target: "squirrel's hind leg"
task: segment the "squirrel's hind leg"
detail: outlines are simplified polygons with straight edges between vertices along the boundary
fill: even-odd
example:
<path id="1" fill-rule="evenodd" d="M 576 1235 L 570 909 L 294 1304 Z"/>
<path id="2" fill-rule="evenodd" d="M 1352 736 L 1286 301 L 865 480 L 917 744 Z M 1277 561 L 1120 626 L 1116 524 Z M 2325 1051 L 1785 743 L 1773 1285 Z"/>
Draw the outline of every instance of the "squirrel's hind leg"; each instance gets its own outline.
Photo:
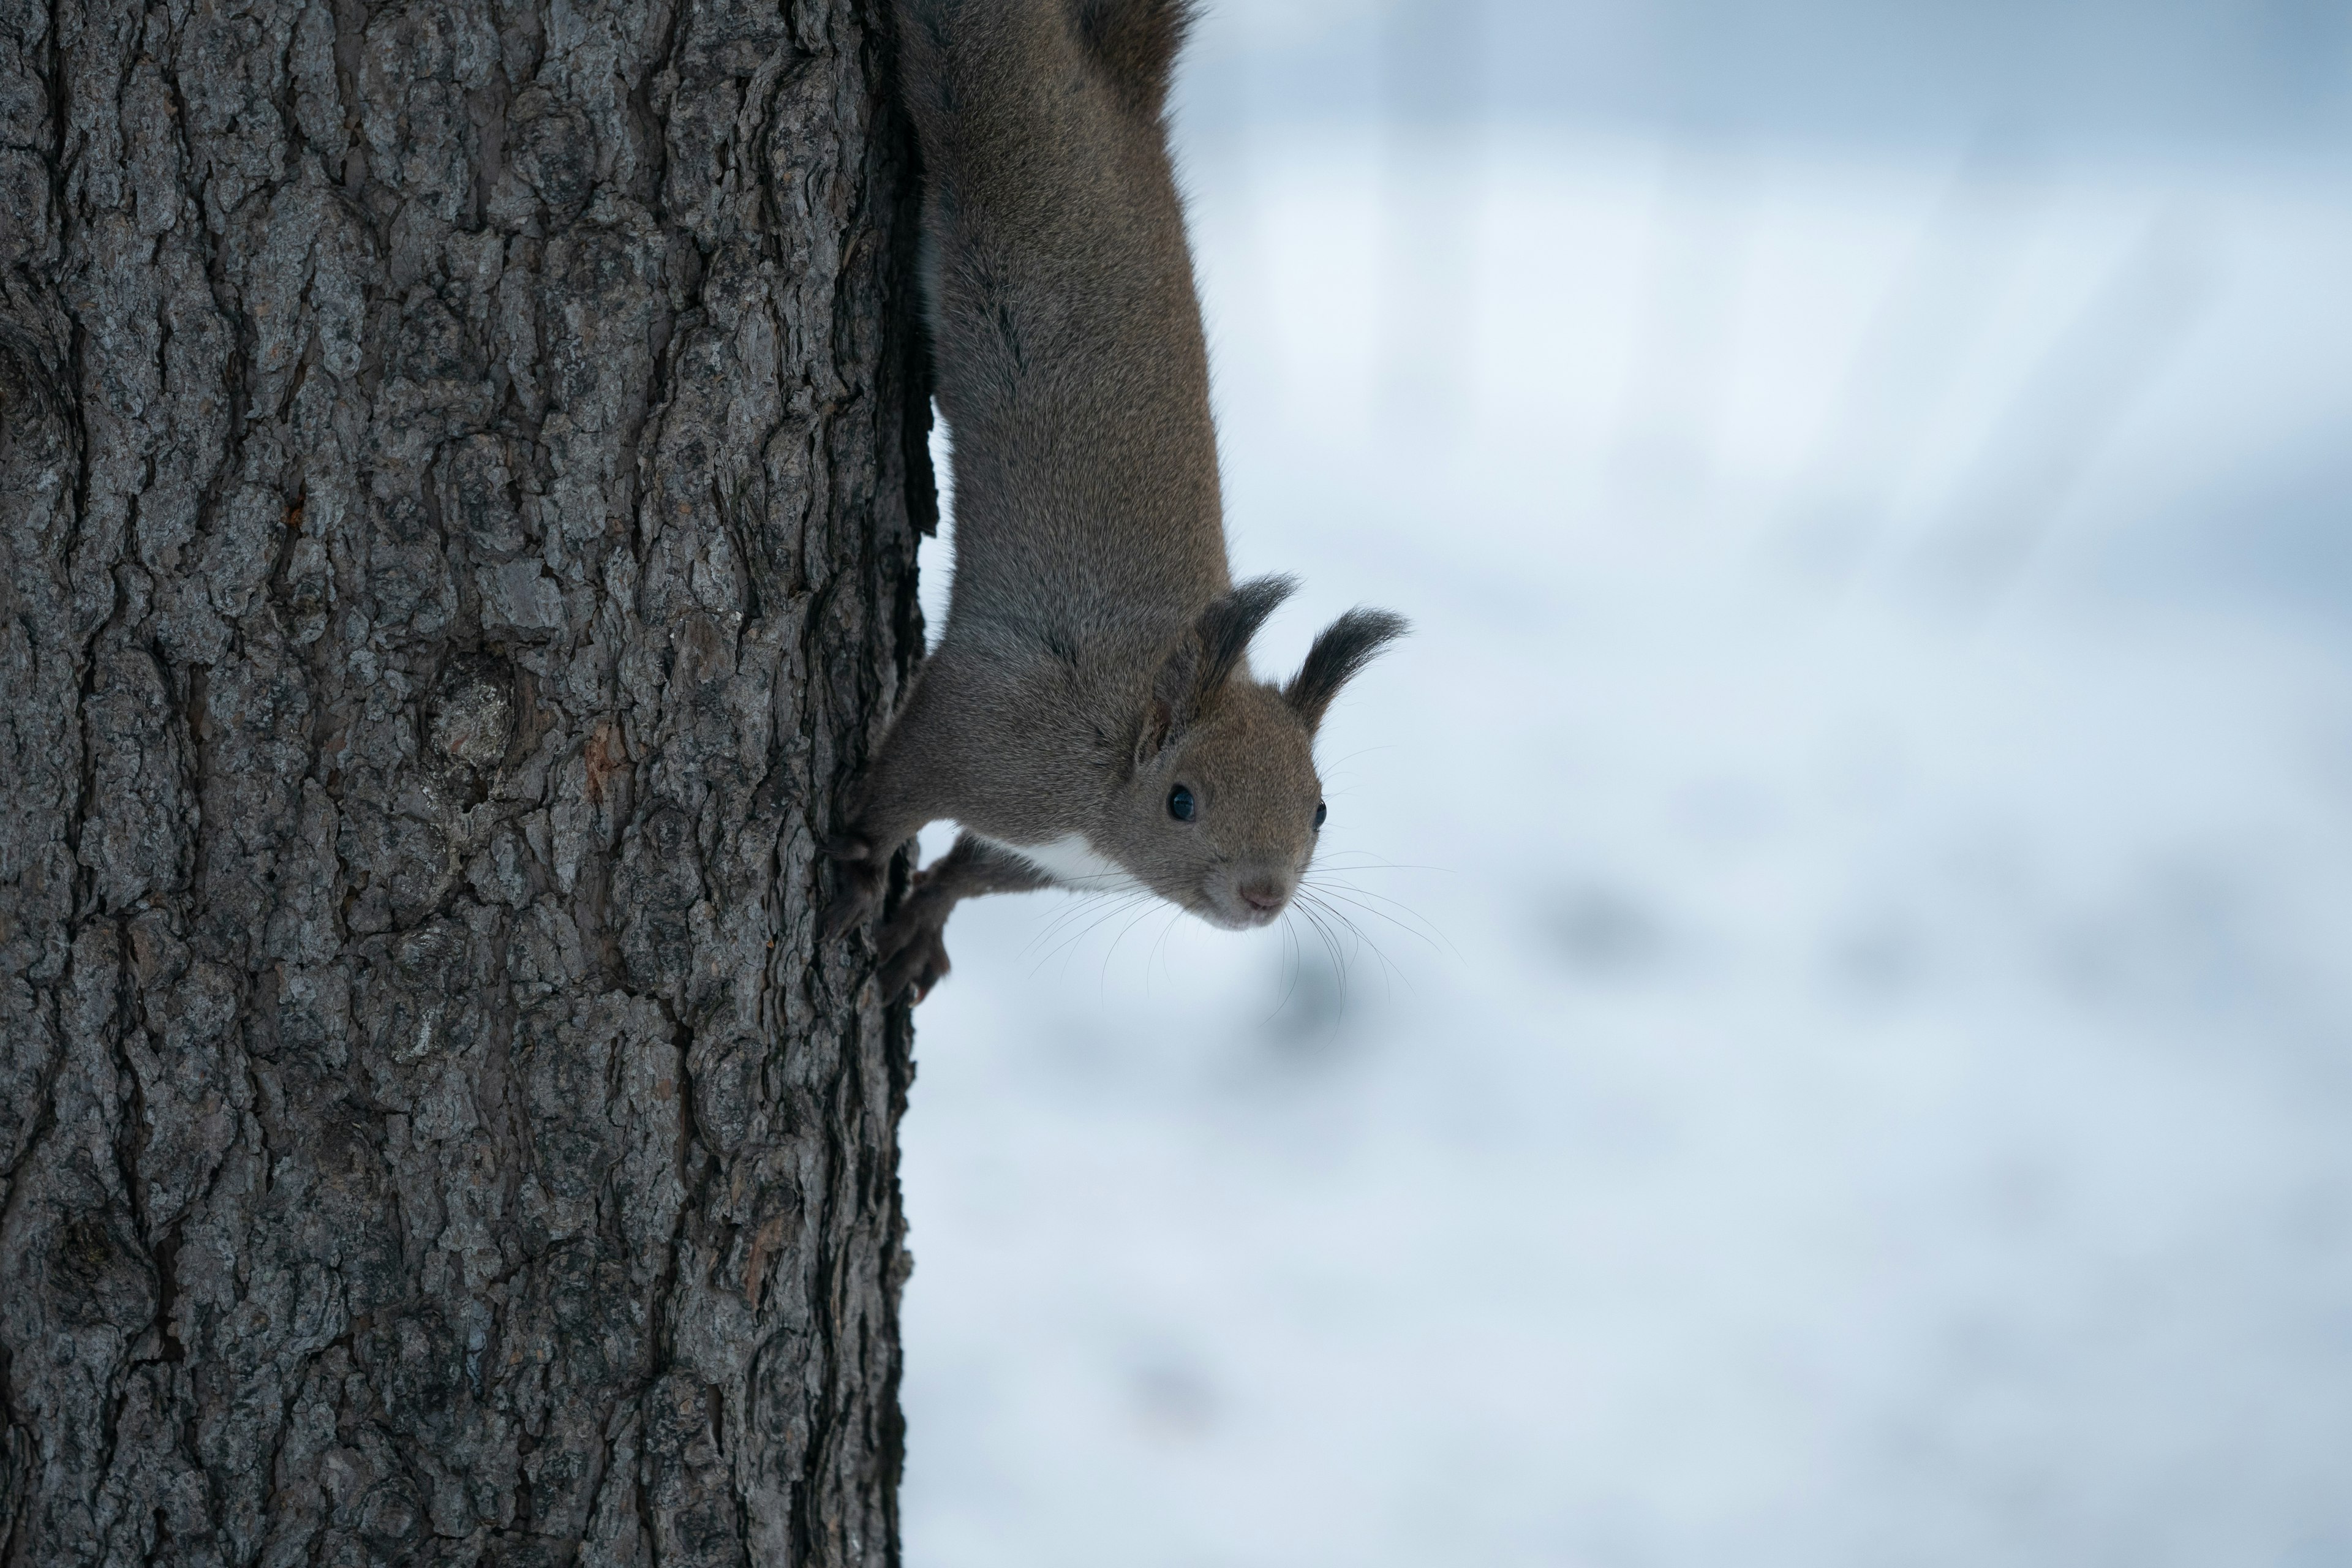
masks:
<path id="1" fill-rule="evenodd" d="M 933 820 L 958 816 L 957 779 L 970 771 L 970 760 L 959 739 L 951 673 L 936 653 L 916 679 L 905 705 L 856 788 L 846 822 L 824 844 L 824 853 L 835 864 L 835 889 L 820 929 L 824 940 L 834 940 L 863 922 L 880 908 L 886 890 L 889 861 L 898 847 Z"/>

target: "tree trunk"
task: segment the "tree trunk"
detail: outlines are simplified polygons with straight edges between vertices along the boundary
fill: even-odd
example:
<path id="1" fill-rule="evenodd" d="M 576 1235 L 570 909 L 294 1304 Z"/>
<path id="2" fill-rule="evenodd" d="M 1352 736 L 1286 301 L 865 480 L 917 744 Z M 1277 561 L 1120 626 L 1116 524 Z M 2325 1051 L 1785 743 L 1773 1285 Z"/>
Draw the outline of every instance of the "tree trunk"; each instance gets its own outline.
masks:
<path id="1" fill-rule="evenodd" d="M 895 1563 L 900 1236 L 894 1134 L 909 1073 L 907 1017 L 860 999 L 857 955 L 816 944 L 817 843 L 920 648 L 912 548 L 930 506 L 920 374 L 897 300 L 910 269 L 911 171 L 871 0 L 0 0 L 0 1166 L 5 1563 Z"/>

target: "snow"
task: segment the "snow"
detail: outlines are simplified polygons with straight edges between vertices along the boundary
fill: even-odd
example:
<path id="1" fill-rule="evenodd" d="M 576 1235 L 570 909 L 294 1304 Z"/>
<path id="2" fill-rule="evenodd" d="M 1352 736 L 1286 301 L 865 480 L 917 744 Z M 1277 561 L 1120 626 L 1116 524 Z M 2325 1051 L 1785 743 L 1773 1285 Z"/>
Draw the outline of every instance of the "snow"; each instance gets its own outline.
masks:
<path id="1" fill-rule="evenodd" d="M 2017 166 L 1969 144 L 1750 138 L 1705 148 L 1635 122 L 1425 129 L 1412 146 L 1329 119 L 1192 129 L 1186 163 L 1213 352 L 1236 572 L 1299 571 L 1307 587 L 1261 639 L 1261 668 L 1286 668 L 1328 618 L 1359 601 L 1402 609 L 1417 627 L 1339 702 L 1323 737 L 1333 952 L 1306 921 L 1238 936 L 1150 907 L 1046 894 L 967 904 L 948 932 L 956 972 L 922 1007 L 903 1174 L 917 1268 L 907 1293 L 908 1560 L 914 1568 L 1120 1565 L 2314 1563 L 2352 1561 L 2352 214 L 2339 174 L 2253 153 Z"/>

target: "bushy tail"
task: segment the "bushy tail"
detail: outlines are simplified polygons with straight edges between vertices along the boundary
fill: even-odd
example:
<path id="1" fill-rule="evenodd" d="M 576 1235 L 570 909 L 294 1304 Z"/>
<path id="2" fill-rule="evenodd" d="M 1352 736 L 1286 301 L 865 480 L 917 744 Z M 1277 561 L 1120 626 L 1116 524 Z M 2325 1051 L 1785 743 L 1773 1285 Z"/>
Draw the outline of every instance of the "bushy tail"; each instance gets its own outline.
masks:
<path id="1" fill-rule="evenodd" d="M 1173 63 L 1198 13 L 1197 0 L 1074 0 L 1080 38 L 1124 100 L 1139 114 L 1156 119 L 1164 110 Z"/>
<path id="2" fill-rule="evenodd" d="M 1104 500 L 1112 470 L 1120 498 L 1167 490 L 1165 505 L 1213 516 L 1216 464 L 1206 396 L 1205 358 L 1179 196 L 1168 158 L 1164 113 L 1171 67 L 1193 13 L 1193 0 L 898 0 L 901 95 L 918 131 L 926 187 L 920 271 L 939 402 L 973 462 L 958 461 L 959 530 L 986 510 L 978 488 L 986 465 L 1023 464 L 1021 505 L 1033 512 L 1058 495 L 1066 528 L 1094 527 L 1135 510 L 1132 500 Z"/>
<path id="3" fill-rule="evenodd" d="M 1197 0 L 898 0 L 900 70 L 906 98 L 919 124 L 933 126 L 980 107 L 971 99 L 1013 84 L 1025 71 L 1033 80 L 1051 79 L 1051 35 L 1061 33 L 1060 49 L 1074 41 L 1119 101 L 1137 115 L 1156 121 L 1165 107 L 1173 64 L 1198 11 Z M 1047 19 L 1061 12 L 1061 27 Z"/>

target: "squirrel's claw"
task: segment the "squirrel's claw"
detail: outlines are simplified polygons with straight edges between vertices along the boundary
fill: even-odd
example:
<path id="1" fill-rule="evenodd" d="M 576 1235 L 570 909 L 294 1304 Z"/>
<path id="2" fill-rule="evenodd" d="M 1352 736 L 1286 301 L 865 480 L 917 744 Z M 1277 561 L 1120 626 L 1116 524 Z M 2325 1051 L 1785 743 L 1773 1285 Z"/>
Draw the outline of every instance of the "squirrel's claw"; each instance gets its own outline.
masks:
<path id="1" fill-rule="evenodd" d="M 905 994 L 914 1004 L 922 1001 L 951 967 L 940 929 L 925 928 L 878 970 L 877 981 L 877 994 L 887 1001 L 894 1001 Z"/>
<path id="2" fill-rule="evenodd" d="M 875 846 L 866 835 L 851 830 L 845 830 L 830 836 L 821 846 L 821 852 L 836 862 L 860 862 L 875 859 Z"/>
<path id="3" fill-rule="evenodd" d="M 876 939 L 880 963 L 877 975 L 877 994 L 887 1004 L 911 989 L 913 1001 L 919 1002 L 950 972 L 950 964 L 943 943 L 943 927 L 952 901 L 924 894 L 919 883 Z"/>
<path id="4" fill-rule="evenodd" d="M 822 850 L 835 864 L 838 886 L 823 919 L 822 938 L 833 942 L 862 923 L 881 905 L 887 886 L 887 858 L 875 855 L 872 842 L 861 835 L 843 832 L 827 840 Z"/>

